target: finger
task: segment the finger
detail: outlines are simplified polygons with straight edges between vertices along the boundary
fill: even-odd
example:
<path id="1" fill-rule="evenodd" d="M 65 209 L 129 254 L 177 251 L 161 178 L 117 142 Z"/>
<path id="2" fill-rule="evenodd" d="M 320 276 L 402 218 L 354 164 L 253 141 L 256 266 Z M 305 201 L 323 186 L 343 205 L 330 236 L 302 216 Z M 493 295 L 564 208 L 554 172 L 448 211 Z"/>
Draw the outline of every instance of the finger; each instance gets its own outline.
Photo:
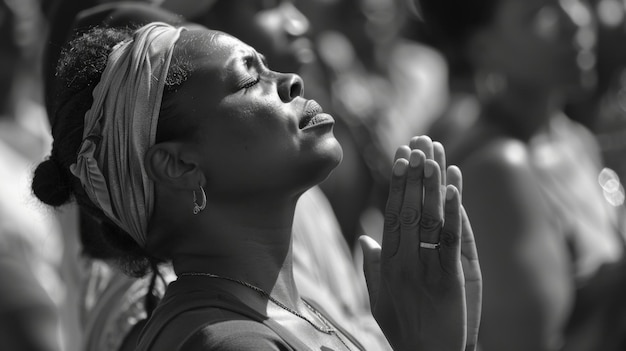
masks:
<path id="1" fill-rule="evenodd" d="M 403 146 L 398 147 L 394 156 L 394 162 L 399 159 L 402 158 L 409 160 L 411 149 L 406 145 L 401 145 Z"/>
<path id="2" fill-rule="evenodd" d="M 417 141 L 420 137 L 421 136 L 413 136 L 409 142 L 409 148 L 412 149 L 417 149 L 416 145 Z"/>
<path id="3" fill-rule="evenodd" d="M 474 262 L 478 265 L 478 256 L 476 243 L 472 228 L 467 214 L 465 208 L 461 205 L 462 224 L 462 236 L 461 240 L 462 242 L 461 253 L 463 257 L 469 261 Z M 480 269 L 478 268 L 477 272 L 480 273 Z"/>
<path id="4" fill-rule="evenodd" d="M 442 194 L 440 190 L 440 179 L 439 168 L 435 161 L 426 159 L 424 169 L 424 197 L 422 211 L 422 215 L 420 221 L 420 241 L 426 243 L 430 243 L 434 244 L 439 243 L 439 235 L 442 228 L 443 220 L 443 213 Z M 422 250 L 420 250 L 420 259 L 424 258 L 428 260 L 438 259 L 439 256 L 437 251 L 424 246 L 420 243 Z M 435 262 L 421 261 L 434 267 Z"/>
<path id="5" fill-rule="evenodd" d="M 425 154 L 427 159 L 434 159 L 434 153 L 432 141 L 429 136 L 419 136 L 417 137 L 413 137 L 410 142 L 409 147 L 412 149 L 416 149 L 421 150 Z"/>
<path id="6" fill-rule="evenodd" d="M 446 197 L 444 208 L 444 223 L 440 239 L 440 258 L 442 269 L 447 273 L 451 275 L 457 275 L 462 273 L 461 264 L 461 225 L 462 219 L 460 202 L 457 189 L 451 185 L 446 186 Z"/>
<path id="7" fill-rule="evenodd" d="M 462 225 L 462 234 L 461 252 L 466 289 L 467 313 L 467 345 L 466 350 L 475 350 L 477 343 L 478 336 L 481 317 L 482 301 L 482 276 L 473 232 L 465 209 L 461 205 Z"/>
<path id="8" fill-rule="evenodd" d="M 437 243 L 439 239 L 439 231 L 441 230 L 443 219 L 443 204 L 440 189 L 440 177 L 438 165 L 432 160 L 426 160 L 424 167 L 424 195 L 422 211 L 422 217 L 420 223 L 420 233 L 422 241 Z"/>
<path id="9" fill-rule="evenodd" d="M 478 338 L 480 326 L 482 303 L 482 287 L 473 294 L 476 296 L 467 296 L 465 301 L 468 301 L 467 312 L 468 319 L 467 322 L 467 332 L 466 351 L 472 351 L 476 350 L 478 343 Z M 466 290 L 467 293 L 467 287 Z"/>
<path id="10" fill-rule="evenodd" d="M 462 174 L 460 169 L 456 166 L 449 166 L 447 170 L 447 180 L 448 184 L 455 186 L 459 194 L 459 198 L 461 203 L 462 203 L 462 193 L 463 189 Z"/>
<path id="11" fill-rule="evenodd" d="M 370 298 L 370 304 L 373 308 L 376 305 L 380 283 L 381 247 L 375 240 L 367 236 L 364 235 L 359 238 L 359 242 L 363 252 L 363 269 L 364 273 L 369 296 Z"/>
<path id="12" fill-rule="evenodd" d="M 382 258 L 388 258 L 393 257 L 397 252 L 400 240 L 400 215 L 405 187 L 408 161 L 402 158 L 395 161 L 392 171 L 392 175 L 390 185 L 390 189 L 385 210 L 383 235 Z"/>
<path id="13" fill-rule="evenodd" d="M 444 187 L 443 191 L 445 191 L 446 179 L 446 167 L 447 169 L 445 151 L 443 145 L 439 142 L 433 142 L 434 160 L 439 164 L 441 177 L 441 183 Z"/>
<path id="14" fill-rule="evenodd" d="M 407 249 L 410 255 L 418 254 L 419 236 L 419 226 L 422 208 L 423 190 L 423 181 L 425 156 L 423 152 L 419 150 L 413 150 L 410 155 L 404 195 L 402 207 L 400 215 L 401 226 L 400 237 L 400 250 Z"/>

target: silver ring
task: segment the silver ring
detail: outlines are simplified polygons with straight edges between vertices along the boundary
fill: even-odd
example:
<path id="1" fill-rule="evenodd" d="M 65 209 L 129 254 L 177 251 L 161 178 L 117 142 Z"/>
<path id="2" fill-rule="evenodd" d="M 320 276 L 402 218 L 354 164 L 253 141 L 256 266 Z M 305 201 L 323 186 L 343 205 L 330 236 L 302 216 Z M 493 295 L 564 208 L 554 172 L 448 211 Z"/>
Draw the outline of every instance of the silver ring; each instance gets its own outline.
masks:
<path id="1" fill-rule="evenodd" d="M 420 240 L 420 246 L 421 248 L 437 250 L 440 248 L 440 243 L 435 243 L 421 242 Z"/>

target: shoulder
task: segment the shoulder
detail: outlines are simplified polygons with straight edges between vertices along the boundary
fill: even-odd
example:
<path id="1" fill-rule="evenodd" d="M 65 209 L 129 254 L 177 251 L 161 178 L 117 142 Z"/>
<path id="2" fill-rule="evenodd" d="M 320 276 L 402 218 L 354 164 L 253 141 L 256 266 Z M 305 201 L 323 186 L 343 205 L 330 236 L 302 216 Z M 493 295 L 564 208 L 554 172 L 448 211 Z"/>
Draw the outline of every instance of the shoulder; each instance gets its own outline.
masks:
<path id="1" fill-rule="evenodd" d="M 498 240 L 493 241 L 495 237 L 505 241 L 526 238 L 534 238 L 545 231 L 550 222 L 549 213 L 544 195 L 541 189 L 540 179 L 532 165 L 527 146 L 522 142 L 512 139 L 498 139 L 490 142 L 471 154 L 460 167 L 463 173 L 463 201 L 480 236 L 488 236 L 492 239 L 486 244 L 499 246 Z"/>
<path id="2" fill-rule="evenodd" d="M 552 135 L 560 144 L 576 153 L 578 157 L 586 157 L 590 159 L 599 167 L 601 164 L 601 148 L 597 138 L 587 127 L 571 119 L 562 113 L 552 118 L 550 125 L 550 130 Z"/>
<path id="3" fill-rule="evenodd" d="M 478 147 L 465 158 L 461 166 L 465 176 L 489 176 L 487 180 L 493 185 L 493 181 L 499 179 L 504 182 L 513 182 L 524 179 L 529 171 L 531 173 L 531 164 L 528 149 L 525 143 L 511 138 L 500 138 L 491 140 Z"/>
<path id="4" fill-rule="evenodd" d="M 479 108 L 470 106 L 475 103 L 472 97 L 455 96 L 456 104 L 465 106 L 460 109 L 464 111 L 451 112 L 444 117 L 439 125 L 432 128 L 436 131 L 433 140 L 438 140 L 443 143 L 446 148 L 446 154 L 449 164 L 454 164 L 465 170 L 487 167 L 500 172 L 508 172 L 529 165 L 529 149 L 527 143 L 511 136 L 500 128 L 479 117 L 479 111 L 469 112 L 467 111 Z M 450 123 L 455 127 L 449 128 Z"/>
<path id="5" fill-rule="evenodd" d="M 185 341 L 179 349 L 181 351 L 196 351 L 205 350 L 234 351 L 255 350 L 264 351 L 287 350 L 291 349 L 280 337 L 269 328 L 263 324 L 255 321 L 245 320 L 229 320 L 205 326 L 192 333 Z"/>
<path id="6" fill-rule="evenodd" d="M 597 143 L 596 138 L 590 129 L 584 125 L 578 122 L 573 120 L 564 114 L 558 114 L 550 120 L 550 127 L 560 133 L 565 134 L 579 140 L 586 145 L 596 145 Z"/>

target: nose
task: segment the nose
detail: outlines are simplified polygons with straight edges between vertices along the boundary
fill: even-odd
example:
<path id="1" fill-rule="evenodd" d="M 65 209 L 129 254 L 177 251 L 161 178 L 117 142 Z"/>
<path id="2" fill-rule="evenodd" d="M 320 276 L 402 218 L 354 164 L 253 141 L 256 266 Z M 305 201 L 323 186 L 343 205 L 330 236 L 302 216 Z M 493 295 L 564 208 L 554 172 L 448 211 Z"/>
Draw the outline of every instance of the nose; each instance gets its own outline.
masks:
<path id="1" fill-rule="evenodd" d="M 308 32 L 310 25 L 308 20 L 304 14 L 296 8 L 296 6 L 290 1 L 283 1 L 280 6 L 281 14 L 282 12 L 283 25 L 285 32 L 294 37 L 298 37 L 302 36 Z"/>
<path id="2" fill-rule="evenodd" d="M 299 75 L 295 74 L 290 74 L 282 73 L 278 85 L 278 93 L 280 97 L 283 102 L 289 102 L 303 95 L 304 87 L 303 80 Z"/>

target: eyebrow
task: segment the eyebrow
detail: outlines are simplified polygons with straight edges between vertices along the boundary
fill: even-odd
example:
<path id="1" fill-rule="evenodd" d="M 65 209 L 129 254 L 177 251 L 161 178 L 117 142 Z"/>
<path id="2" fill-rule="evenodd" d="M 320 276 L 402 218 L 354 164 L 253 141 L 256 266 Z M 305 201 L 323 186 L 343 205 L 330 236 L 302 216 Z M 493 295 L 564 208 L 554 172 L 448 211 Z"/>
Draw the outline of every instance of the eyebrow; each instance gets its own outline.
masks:
<path id="1" fill-rule="evenodd" d="M 243 58 L 252 58 L 261 62 L 262 66 L 269 70 L 267 61 L 266 56 L 260 53 L 253 49 L 251 50 L 238 50 L 238 54 L 230 59 L 227 64 L 228 70 L 232 70 L 233 65 L 239 60 Z"/>
<path id="2" fill-rule="evenodd" d="M 267 67 L 267 61 L 266 56 L 254 50 L 250 51 L 244 52 L 243 57 L 250 57 L 259 60 L 263 65 Z"/>

